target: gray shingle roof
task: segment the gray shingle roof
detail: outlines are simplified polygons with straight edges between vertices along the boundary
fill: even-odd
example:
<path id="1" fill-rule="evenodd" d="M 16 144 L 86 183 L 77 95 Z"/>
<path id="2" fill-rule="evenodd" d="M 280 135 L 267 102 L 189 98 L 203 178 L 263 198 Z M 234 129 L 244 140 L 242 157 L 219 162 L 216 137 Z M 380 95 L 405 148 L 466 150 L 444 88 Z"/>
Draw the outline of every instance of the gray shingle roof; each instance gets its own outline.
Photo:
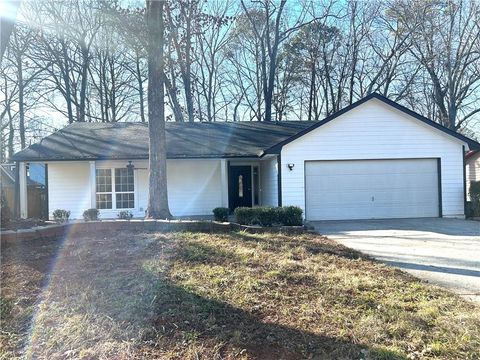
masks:
<path id="1" fill-rule="evenodd" d="M 248 122 L 180 123 L 166 122 L 167 158 L 205 158 L 256 157 L 262 154 L 263 150 L 267 149 L 314 124 L 314 122 L 300 121 L 287 121 L 283 122 Z M 23 161 L 70 160 L 119 159 L 139 159 L 148 158 L 148 125 L 144 123 L 74 123 L 58 131 L 14 155 L 14 160 Z"/>

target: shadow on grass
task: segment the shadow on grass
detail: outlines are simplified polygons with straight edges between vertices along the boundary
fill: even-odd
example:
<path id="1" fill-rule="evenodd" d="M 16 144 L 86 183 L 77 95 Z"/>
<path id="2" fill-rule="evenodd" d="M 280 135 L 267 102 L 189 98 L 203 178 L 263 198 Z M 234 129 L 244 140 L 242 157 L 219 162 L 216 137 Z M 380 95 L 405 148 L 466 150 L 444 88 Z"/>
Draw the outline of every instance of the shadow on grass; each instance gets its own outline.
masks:
<path id="1" fill-rule="evenodd" d="M 270 244 L 273 251 L 277 251 L 279 247 L 285 247 L 292 248 L 303 247 L 310 255 L 325 254 L 334 255 L 350 259 L 357 259 L 361 258 L 368 259 L 370 258 L 366 255 L 318 235 L 313 238 L 307 239 L 300 236 L 297 237 L 280 233 L 266 239 L 262 237 L 262 234 L 255 235 L 240 231 L 231 234 L 231 238 L 242 242 L 263 243 Z"/>
<path id="2" fill-rule="evenodd" d="M 128 233 L 116 233 L 107 237 L 74 239 L 67 238 L 50 277 L 50 283 L 44 294 L 33 323 L 31 339 L 26 352 L 33 358 L 59 358 L 84 354 L 97 358 L 150 358 L 161 357 L 167 350 L 178 358 L 215 357 L 223 358 L 292 359 L 313 357 L 324 359 L 354 359 L 365 358 L 365 350 L 374 358 L 403 359 L 401 354 L 385 350 L 371 349 L 344 338 L 338 338 L 315 333 L 279 323 L 277 319 L 279 308 L 268 314 L 239 308 L 225 301 L 200 295 L 201 289 L 183 286 L 172 281 L 171 270 L 183 263 L 222 264 L 235 260 L 235 254 L 197 242 L 182 241 L 178 247 L 173 245 L 175 235 L 157 240 L 150 234 L 141 236 Z M 259 241 L 242 235 L 232 235 L 232 241 Z M 185 277 L 189 276 L 187 267 Z"/>
<path id="3" fill-rule="evenodd" d="M 192 339 L 200 343 L 205 342 L 211 344 L 222 345 L 217 354 L 223 357 L 233 352 L 238 351 L 250 358 L 267 359 L 278 359 L 282 358 L 293 359 L 313 357 L 324 359 L 356 359 L 360 357 L 363 347 L 349 341 L 320 335 L 279 324 L 266 322 L 256 315 L 233 306 L 227 303 L 205 298 L 169 283 L 160 281 L 157 296 L 154 326 L 158 334 L 151 334 L 153 341 L 159 335 L 168 341 L 179 344 Z M 389 359 L 402 358 L 397 353 L 389 352 Z"/>

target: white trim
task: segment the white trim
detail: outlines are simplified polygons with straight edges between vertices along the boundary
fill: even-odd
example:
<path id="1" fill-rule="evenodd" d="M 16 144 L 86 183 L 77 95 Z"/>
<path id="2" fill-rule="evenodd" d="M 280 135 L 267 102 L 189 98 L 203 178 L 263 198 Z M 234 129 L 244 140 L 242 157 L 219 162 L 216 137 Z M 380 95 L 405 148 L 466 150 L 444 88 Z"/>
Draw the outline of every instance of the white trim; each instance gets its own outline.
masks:
<path id="1" fill-rule="evenodd" d="M 90 176 L 90 187 L 91 199 L 90 204 L 91 208 L 96 208 L 96 166 L 95 161 L 91 161 L 89 162 Z"/>
<path id="2" fill-rule="evenodd" d="M 221 202 L 223 207 L 227 207 L 228 208 L 229 201 L 228 196 L 228 165 L 227 160 L 223 159 L 220 160 L 221 182 Z"/>
<path id="3" fill-rule="evenodd" d="M 19 165 L 19 197 L 20 205 L 20 217 L 24 219 L 28 218 L 28 201 L 27 178 L 27 167 L 25 162 L 20 162 Z"/>

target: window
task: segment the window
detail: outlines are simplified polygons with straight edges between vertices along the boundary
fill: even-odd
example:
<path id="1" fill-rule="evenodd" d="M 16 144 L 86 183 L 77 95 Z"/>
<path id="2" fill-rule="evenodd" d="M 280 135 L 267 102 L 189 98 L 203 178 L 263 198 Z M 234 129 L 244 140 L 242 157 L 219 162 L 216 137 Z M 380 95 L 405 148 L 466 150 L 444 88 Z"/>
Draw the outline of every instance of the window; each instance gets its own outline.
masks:
<path id="1" fill-rule="evenodd" d="M 112 209 L 112 182 L 111 169 L 96 169 L 96 205 L 98 209 Z"/>
<path id="2" fill-rule="evenodd" d="M 98 210 L 99 209 L 112 209 L 112 194 L 98 194 L 97 192 L 96 197 L 96 201 Z"/>
<path id="3" fill-rule="evenodd" d="M 238 196 L 241 198 L 243 198 L 243 175 L 239 175 L 238 180 Z"/>
<path id="4" fill-rule="evenodd" d="M 133 192 L 134 190 L 134 178 L 133 169 L 122 168 L 119 168 L 115 169 L 115 192 L 119 193 L 120 192 Z"/>
<path id="5" fill-rule="evenodd" d="M 98 209 L 131 209 L 135 207 L 134 190 L 134 169 L 120 168 L 114 169 L 96 169 L 96 205 Z M 114 173 L 114 177 L 112 177 L 112 173 Z"/>
<path id="6" fill-rule="evenodd" d="M 116 209 L 130 209 L 135 207 L 134 202 L 134 173 L 132 168 L 116 168 L 115 171 L 115 181 L 116 203 Z"/>
<path id="7" fill-rule="evenodd" d="M 134 194 L 132 193 L 117 193 L 116 196 L 116 208 L 119 209 L 130 209 L 135 207 L 134 202 Z"/>

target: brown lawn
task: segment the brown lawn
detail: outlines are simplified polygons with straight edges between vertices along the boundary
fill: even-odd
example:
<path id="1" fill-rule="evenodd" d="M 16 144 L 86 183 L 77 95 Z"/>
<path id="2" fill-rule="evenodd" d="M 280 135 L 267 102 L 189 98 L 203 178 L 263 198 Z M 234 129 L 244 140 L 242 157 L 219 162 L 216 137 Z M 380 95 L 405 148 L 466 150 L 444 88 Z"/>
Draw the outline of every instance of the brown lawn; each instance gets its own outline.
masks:
<path id="1" fill-rule="evenodd" d="M 116 232 L 93 235 L 73 235 L 60 242 L 40 240 L 18 244 L 12 243 L 2 245 L 1 281 L 1 319 L 0 358 L 8 359 L 25 356 L 40 359 L 151 359 L 155 358 L 202 359 L 293 359 L 304 358 L 333 359 L 478 359 L 480 352 L 480 309 L 452 294 L 422 282 L 399 271 L 370 260 L 327 239 L 314 235 L 289 236 L 278 234 L 253 235 L 242 233 L 218 234 L 192 233 L 144 233 Z"/>

